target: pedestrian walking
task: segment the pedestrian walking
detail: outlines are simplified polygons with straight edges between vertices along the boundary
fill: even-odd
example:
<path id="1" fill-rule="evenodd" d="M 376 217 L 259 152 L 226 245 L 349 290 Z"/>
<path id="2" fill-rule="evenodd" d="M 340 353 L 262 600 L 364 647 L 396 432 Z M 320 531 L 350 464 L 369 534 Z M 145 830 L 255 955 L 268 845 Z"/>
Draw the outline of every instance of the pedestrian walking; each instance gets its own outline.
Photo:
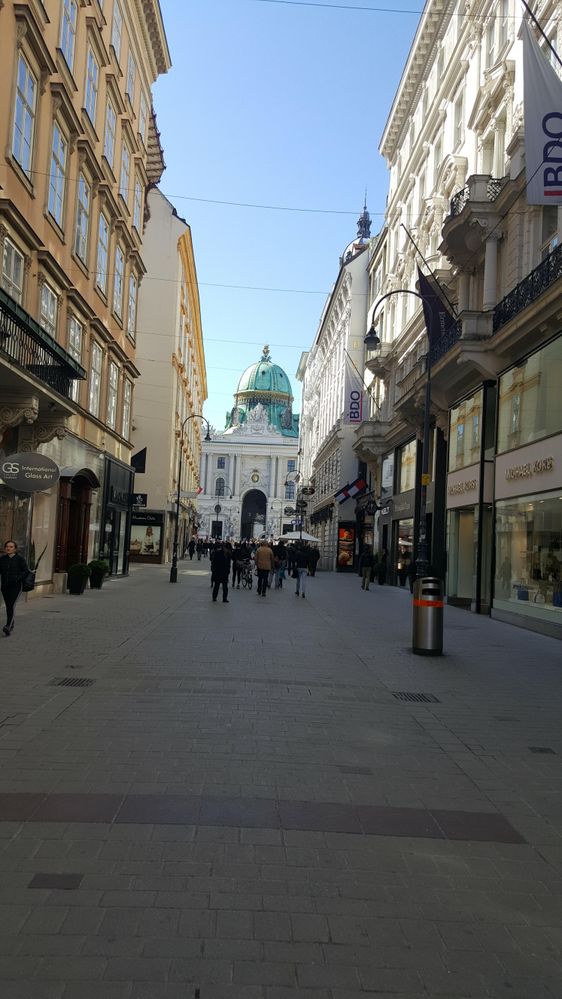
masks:
<path id="1" fill-rule="evenodd" d="M 315 576 L 317 565 L 320 558 L 320 553 L 317 547 L 310 546 L 308 553 L 308 567 L 310 576 L 313 577 Z"/>
<path id="2" fill-rule="evenodd" d="M 4 635 L 8 638 L 14 629 L 15 611 L 15 605 L 22 591 L 23 580 L 30 570 L 24 558 L 18 554 L 16 541 L 8 540 L 4 546 L 4 553 L 0 558 L 0 587 L 6 610 L 6 624 L 3 628 Z"/>
<path id="3" fill-rule="evenodd" d="M 374 556 L 370 546 L 365 546 L 359 560 L 359 567 L 362 578 L 361 588 L 365 590 L 369 590 L 369 586 L 371 579 L 371 575 L 374 564 Z"/>
<path id="4" fill-rule="evenodd" d="M 196 543 L 194 538 L 192 537 L 188 545 L 188 552 L 190 560 L 192 560 L 196 547 Z"/>
<path id="5" fill-rule="evenodd" d="M 238 541 L 234 546 L 232 554 L 232 588 L 240 588 L 241 571 L 242 563 L 242 556 L 243 554 L 241 545 Z"/>
<path id="6" fill-rule="evenodd" d="M 219 589 L 222 585 L 222 601 L 228 603 L 228 587 L 230 572 L 230 556 L 221 542 L 217 542 L 211 556 L 211 566 L 212 600 L 216 603 Z"/>
<path id="7" fill-rule="evenodd" d="M 204 550 L 204 543 L 202 539 L 198 539 L 196 544 L 197 560 L 200 561 Z"/>
<path id="8" fill-rule="evenodd" d="M 296 588 L 295 595 L 298 597 L 301 593 L 303 600 L 305 597 L 306 579 L 308 572 L 308 555 L 305 547 L 297 547 L 294 553 L 294 566 L 293 575 L 296 579 Z"/>
<path id="9" fill-rule="evenodd" d="M 272 549 L 263 539 L 256 550 L 254 558 L 258 574 L 258 585 L 257 590 L 258 596 L 266 596 L 268 585 L 269 574 L 274 568 L 274 557 Z"/>

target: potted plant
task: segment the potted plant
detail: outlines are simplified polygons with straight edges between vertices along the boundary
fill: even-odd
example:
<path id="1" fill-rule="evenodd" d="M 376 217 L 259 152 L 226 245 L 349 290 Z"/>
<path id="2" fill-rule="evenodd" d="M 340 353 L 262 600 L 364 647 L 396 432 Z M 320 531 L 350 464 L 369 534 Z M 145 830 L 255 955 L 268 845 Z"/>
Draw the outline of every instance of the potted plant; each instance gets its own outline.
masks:
<path id="1" fill-rule="evenodd" d="M 91 568 L 86 564 L 80 562 L 69 567 L 68 572 L 67 587 L 70 593 L 74 595 L 79 595 L 83 593 L 87 583 L 87 581 L 91 574 Z"/>
<path id="2" fill-rule="evenodd" d="M 89 561 L 88 566 L 91 571 L 90 578 L 90 588 L 101 589 L 104 577 L 109 574 L 109 565 L 107 561 L 99 559 Z"/>

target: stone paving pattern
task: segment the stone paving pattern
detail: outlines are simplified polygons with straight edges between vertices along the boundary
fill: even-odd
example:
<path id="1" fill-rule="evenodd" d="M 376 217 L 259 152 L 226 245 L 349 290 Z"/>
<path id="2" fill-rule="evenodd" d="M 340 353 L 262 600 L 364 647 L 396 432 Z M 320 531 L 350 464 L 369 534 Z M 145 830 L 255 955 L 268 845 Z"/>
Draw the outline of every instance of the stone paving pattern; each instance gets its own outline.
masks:
<path id="1" fill-rule="evenodd" d="M 512 999 L 559 999 L 562 995 L 562 650 L 558 641 L 447 607 L 444 657 L 415 657 L 410 650 L 411 609 L 409 592 L 376 586 L 363 593 L 357 576 L 321 574 L 310 581 L 306 600 L 295 599 L 291 584 L 261 600 L 254 591 L 231 591 L 229 604 L 211 603 L 207 562 L 180 562 L 179 583 L 170 586 L 166 567 L 134 567 L 128 580 L 111 580 L 101 591 L 31 600 L 19 606 L 15 633 L 0 642 L 0 999 L 229 999 Z M 426 693 L 434 699 L 415 702 L 397 699 L 396 692 Z M 87 679 L 92 685 L 61 687 L 52 681 Z"/>

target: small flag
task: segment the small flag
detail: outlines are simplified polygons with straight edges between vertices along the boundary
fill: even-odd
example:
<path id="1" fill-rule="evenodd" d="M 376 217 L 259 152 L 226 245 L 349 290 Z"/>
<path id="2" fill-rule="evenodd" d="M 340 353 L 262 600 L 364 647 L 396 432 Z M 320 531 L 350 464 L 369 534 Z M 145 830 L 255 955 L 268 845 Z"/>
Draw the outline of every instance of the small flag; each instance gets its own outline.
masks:
<path id="1" fill-rule="evenodd" d="M 367 485 L 363 478 L 359 477 L 348 487 L 348 494 L 350 498 L 353 498 L 365 491 Z"/>
<path id="2" fill-rule="evenodd" d="M 349 483 L 343 487 L 336 493 L 334 497 L 337 502 L 342 503 L 349 498 L 349 493 L 348 491 L 350 487 Z"/>
<path id="3" fill-rule="evenodd" d="M 456 320 L 445 305 L 437 291 L 418 267 L 418 283 L 423 302 L 424 319 L 431 347 L 435 344 L 455 325 Z"/>
<path id="4" fill-rule="evenodd" d="M 203 492 L 203 488 L 200 486 L 199 486 L 196 491 L 197 496 L 198 495 L 202 492 Z"/>

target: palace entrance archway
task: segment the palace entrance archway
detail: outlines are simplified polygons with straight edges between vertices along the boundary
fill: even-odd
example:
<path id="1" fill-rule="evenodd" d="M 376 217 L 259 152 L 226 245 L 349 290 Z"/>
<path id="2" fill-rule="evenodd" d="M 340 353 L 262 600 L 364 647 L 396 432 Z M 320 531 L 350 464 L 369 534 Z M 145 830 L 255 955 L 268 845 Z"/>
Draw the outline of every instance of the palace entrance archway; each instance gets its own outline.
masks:
<path id="1" fill-rule="evenodd" d="M 259 490 L 254 489 L 248 492 L 243 499 L 241 519 L 241 539 L 249 539 L 253 537 L 259 537 L 265 532 L 267 503 L 265 494 Z"/>

